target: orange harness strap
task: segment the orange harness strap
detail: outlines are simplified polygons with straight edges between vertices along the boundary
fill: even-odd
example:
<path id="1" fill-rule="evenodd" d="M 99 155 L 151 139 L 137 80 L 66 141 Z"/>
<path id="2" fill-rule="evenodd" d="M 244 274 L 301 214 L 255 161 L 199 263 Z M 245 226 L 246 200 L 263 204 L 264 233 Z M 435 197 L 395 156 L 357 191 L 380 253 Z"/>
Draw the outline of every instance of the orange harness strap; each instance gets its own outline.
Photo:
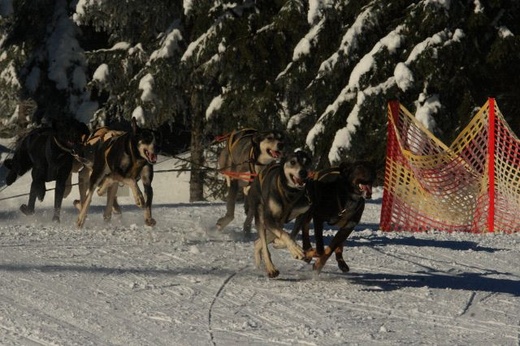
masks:
<path id="1" fill-rule="evenodd" d="M 252 182 L 255 178 L 257 175 L 256 173 L 244 172 L 223 171 L 222 171 L 220 171 L 220 173 L 231 178 L 232 179 L 237 179 L 242 180 L 248 182 Z"/>

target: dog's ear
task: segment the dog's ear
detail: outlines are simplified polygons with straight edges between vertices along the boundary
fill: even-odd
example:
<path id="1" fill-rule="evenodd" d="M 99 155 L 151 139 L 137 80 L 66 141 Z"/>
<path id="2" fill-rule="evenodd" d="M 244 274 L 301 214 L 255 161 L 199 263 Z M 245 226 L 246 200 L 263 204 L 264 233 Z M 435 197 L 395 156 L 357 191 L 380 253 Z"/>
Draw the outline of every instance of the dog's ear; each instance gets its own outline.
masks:
<path id="1" fill-rule="evenodd" d="M 347 178 L 350 173 L 351 166 L 349 163 L 345 162 L 341 162 L 339 166 L 339 170 L 341 175 Z"/>
<path id="2" fill-rule="evenodd" d="M 257 145 L 262 141 L 263 135 L 261 132 L 258 132 L 256 133 L 252 136 L 251 141 L 256 145 Z"/>
<path id="3" fill-rule="evenodd" d="M 345 162 L 343 162 L 339 164 L 339 169 L 342 174 L 347 171 L 348 171 L 348 168 L 349 164 Z"/>

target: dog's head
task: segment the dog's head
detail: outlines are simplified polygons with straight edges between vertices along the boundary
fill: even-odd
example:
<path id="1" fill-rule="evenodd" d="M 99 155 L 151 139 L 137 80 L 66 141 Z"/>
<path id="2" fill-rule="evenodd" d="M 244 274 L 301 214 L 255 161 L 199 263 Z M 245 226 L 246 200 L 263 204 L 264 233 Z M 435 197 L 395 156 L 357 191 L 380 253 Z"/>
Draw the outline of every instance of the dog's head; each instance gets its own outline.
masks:
<path id="1" fill-rule="evenodd" d="M 156 139 L 155 135 L 153 131 L 149 129 L 141 128 L 138 126 L 135 118 L 132 118 L 132 132 L 137 144 L 137 148 L 139 152 L 141 157 L 145 159 L 149 163 L 154 165 L 157 161 L 157 148 Z"/>
<path id="2" fill-rule="evenodd" d="M 253 144 L 257 147 L 259 152 L 257 160 L 262 163 L 266 164 L 275 160 L 278 160 L 282 158 L 283 154 L 285 136 L 283 132 L 274 130 L 272 131 L 258 132 L 252 137 Z"/>
<path id="3" fill-rule="evenodd" d="M 284 176 L 288 186 L 292 188 L 301 189 L 305 188 L 306 183 L 308 179 L 312 161 L 310 156 L 306 152 L 301 150 L 298 150 L 285 157 L 283 165 Z"/>
<path id="4" fill-rule="evenodd" d="M 341 175 L 347 180 L 356 194 L 361 195 L 366 199 L 370 199 L 372 195 L 372 186 L 376 178 L 376 171 L 374 167 L 371 163 L 364 161 L 359 161 L 352 163 L 340 163 L 340 169 Z"/>
<path id="5" fill-rule="evenodd" d="M 89 137 L 90 132 L 87 125 L 73 118 L 69 117 L 64 117 L 59 119 L 54 119 L 52 122 L 52 126 L 54 133 L 54 137 L 61 147 L 66 149 L 73 153 L 77 153 L 81 152 L 85 139 Z"/>

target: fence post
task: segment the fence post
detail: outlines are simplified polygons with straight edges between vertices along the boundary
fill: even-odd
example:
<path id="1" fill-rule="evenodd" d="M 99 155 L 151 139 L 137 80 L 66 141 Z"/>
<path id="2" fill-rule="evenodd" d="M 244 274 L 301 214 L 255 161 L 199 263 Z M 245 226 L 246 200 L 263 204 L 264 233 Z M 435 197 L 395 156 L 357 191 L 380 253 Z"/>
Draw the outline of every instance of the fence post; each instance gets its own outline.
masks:
<path id="1" fill-rule="evenodd" d="M 389 163 L 395 159 L 395 153 L 397 141 L 394 126 L 393 128 L 391 118 L 394 124 L 398 124 L 399 114 L 399 101 L 395 100 L 388 101 L 387 122 L 387 145 L 386 152 L 385 173 L 384 182 L 383 197 L 380 220 L 380 228 L 384 231 L 392 231 L 391 218 L 393 206 L 393 199 L 394 195 L 392 191 L 389 191 L 391 177 L 389 176 L 391 168 L 390 167 L 391 163 Z"/>
<path id="2" fill-rule="evenodd" d="M 488 199 L 489 203 L 488 216 L 487 224 L 488 232 L 494 232 L 495 209 L 495 143 L 496 139 L 495 128 L 495 102 L 494 98 L 489 98 L 488 101 L 489 112 L 488 113 L 488 163 Z"/>

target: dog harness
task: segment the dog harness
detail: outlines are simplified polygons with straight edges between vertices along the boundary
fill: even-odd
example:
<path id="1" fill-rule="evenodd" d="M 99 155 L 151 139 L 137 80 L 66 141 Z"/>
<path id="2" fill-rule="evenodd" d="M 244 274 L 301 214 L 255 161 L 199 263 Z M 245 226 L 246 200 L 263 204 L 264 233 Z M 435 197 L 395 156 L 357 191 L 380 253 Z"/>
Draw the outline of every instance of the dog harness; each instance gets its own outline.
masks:
<path id="1" fill-rule="evenodd" d="M 225 171 L 221 170 L 220 173 L 229 177 L 233 179 L 237 179 L 245 181 L 251 183 L 257 175 L 258 175 L 255 168 L 255 165 L 264 165 L 257 162 L 254 151 L 254 147 L 252 147 L 249 153 L 249 157 L 246 161 L 238 163 L 234 162 L 237 166 L 245 163 L 249 163 L 249 172 L 239 172 Z M 246 137 L 251 137 L 258 132 L 256 129 L 250 128 L 244 128 L 244 129 L 233 131 L 229 136 L 227 141 L 227 145 L 228 151 L 231 157 L 232 152 L 234 148 L 240 140 Z"/>
<path id="2" fill-rule="evenodd" d="M 279 174 L 276 178 L 276 186 L 279 193 L 283 200 L 283 204 L 290 207 L 285 209 L 285 212 L 282 219 L 288 221 L 288 216 L 289 218 L 290 213 L 299 199 L 303 196 L 307 199 L 309 206 L 312 202 L 307 189 L 303 189 L 299 195 L 291 201 L 286 192 L 282 183 L 281 177 Z M 263 183 L 267 174 L 272 170 L 276 168 L 280 168 L 282 165 L 279 163 L 271 163 L 268 167 L 258 174 L 258 177 L 261 189 L 263 190 Z"/>

